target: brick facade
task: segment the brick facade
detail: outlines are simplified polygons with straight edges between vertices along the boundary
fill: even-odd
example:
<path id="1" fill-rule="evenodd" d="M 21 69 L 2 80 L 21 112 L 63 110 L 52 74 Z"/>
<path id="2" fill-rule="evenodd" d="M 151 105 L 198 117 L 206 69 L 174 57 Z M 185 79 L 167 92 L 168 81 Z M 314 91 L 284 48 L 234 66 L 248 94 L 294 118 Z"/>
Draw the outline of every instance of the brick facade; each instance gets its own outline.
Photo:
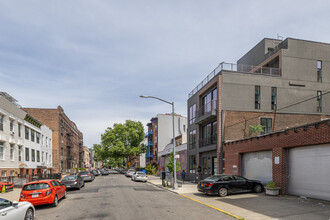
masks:
<path id="1" fill-rule="evenodd" d="M 284 130 L 266 135 L 249 138 L 230 142 L 224 143 L 225 163 L 225 174 L 237 174 L 241 175 L 241 158 L 243 153 L 263 151 L 268 150 L 272 150 L 272 164 L 273 180 L 277 185 L 281 187 L 281 194 L 286 194 L 287 184 L 287 157 L 286 150 L 290 148 L 313 145 L 330 143 L 330 120 L 325 120 L 319 122 L 289 129 Z M 280 158 L 279 164 L 274 163 L 275 156 Z"/>
<path id="2" fill-rule="evenodd" d="M 64 111 L 60 105 L 55 109 L 28 108 L 22 108 L 35 118 L 53 130 L 52 144 L 53 156 L 53 164 L 54 172 L 62 172 L 67 171 L 74 168 L 84 168 L 83 159 L 83 134 L 79 131 L 74 122 L 70 120 L 64 112 Z"/>

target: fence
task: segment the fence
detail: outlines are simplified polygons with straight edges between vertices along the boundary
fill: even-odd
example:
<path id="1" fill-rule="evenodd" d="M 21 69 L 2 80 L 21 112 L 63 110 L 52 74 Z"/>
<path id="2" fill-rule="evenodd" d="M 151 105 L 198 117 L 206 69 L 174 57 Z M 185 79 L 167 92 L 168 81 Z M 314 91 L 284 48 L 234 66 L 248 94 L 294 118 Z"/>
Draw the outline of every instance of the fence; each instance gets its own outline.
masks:
<path id="1" fill-rule="evenodd" d="M 12 182 L 14 185 L 14 187 L 19 188 L 20 188 L 25 184 L 29 182 L 29 178 L 27 177 L 10 176 L 8 177 L 0 177 L 0 182 L 7 182 L 5 183 Z"/>

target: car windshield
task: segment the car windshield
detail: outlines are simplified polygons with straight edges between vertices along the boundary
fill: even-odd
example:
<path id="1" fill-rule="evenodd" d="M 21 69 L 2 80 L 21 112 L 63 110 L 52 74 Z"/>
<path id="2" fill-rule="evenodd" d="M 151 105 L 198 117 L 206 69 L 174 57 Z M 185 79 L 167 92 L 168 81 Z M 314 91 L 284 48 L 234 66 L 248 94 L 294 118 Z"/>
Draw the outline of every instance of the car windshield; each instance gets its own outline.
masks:
<path id="1" fill-rule="evenodd" d="M 33 184 L 29 184 L 24 186 L 22 190 L 25 191 L 35 190 L 42 189 L 46 189 L 50 187 L 49 184 L 45 183 L 35 183 Z"/>
<path id="2" fill-rule="evenodd" d="M 143 172 L 138 172 L 135 174 L 140 175 L 147 175 Z"/>
<path id="3" fill-rule="evenodd" d="M 3 198 L 0 198 L 0 209 L 3 209 L 11 206 L 12 205 L 11 201 L 8 200 Z"/>
<path id="4" fill-rule="evenodd" d="M 63 180 L 76 180 L 76 176 L 67 176 L 62 179 Z"/>
<path id="5" fill-rule="evenodd" d="M 89 171 L 82 171 L 84 172 L 79 172 L 80 175 L 85 175 L 89 174 Z"/>
<path id="6" fill-rule="evenodd" d="M 220 179 L 221 177 L 222 176 L 215 175 L 213 176 L 211 176 L 204 179 L 206 181 L 216 181 Z"/>

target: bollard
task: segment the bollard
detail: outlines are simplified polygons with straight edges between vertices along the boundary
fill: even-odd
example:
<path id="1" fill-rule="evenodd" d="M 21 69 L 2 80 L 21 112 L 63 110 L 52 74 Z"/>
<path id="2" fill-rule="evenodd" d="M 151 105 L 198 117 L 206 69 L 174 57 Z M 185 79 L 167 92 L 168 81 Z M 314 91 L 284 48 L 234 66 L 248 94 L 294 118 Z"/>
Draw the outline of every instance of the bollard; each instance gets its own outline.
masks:
<path id="1" fill-rule="evenodd" d="M 2 185 L 2 189 L 1 193 L 5 193 L 6 192 L 6 188 L 5 185 Z"/>

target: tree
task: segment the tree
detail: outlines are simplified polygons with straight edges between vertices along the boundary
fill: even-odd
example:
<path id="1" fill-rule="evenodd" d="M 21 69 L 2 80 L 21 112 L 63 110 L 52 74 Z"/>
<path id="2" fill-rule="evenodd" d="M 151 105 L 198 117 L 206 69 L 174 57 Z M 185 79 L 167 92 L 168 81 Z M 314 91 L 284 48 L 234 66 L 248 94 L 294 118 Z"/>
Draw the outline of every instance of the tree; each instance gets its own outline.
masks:
<path id="1" fill-rule="evenodd" d="M 263 127 L 264 129 L 264 126 L 257 124 L 259 125 L 250 125 L 249 128 L 249 136 L 250 136 L 255 133 L 263 132 L 264 131 Z"/>
<path id="2" fill-rule="evenodd" d="M 174 157 L 172 152 L 168 158 L 169 163 L 166 166 L 171 174 L 172 173 L 174 172 Z M 179 161 L 177 159 L 176 162 L 176 171 L 180 171 L 181 170 L 181 166 Z M 177 152 L 176 155 L 178 155 Z"/>
<path id="3" fill-rule="evenodd" d="M 115 123 L 112 128 L 108 127 L 104 134 L 101 135 L 102 145 L 105 149 L 101 155 L 106 155 L 109 159 L 109 157 L 114 158 L 125 158 L 127 163 L 129 157 L 134 157 L 139 156 L 144 149 L 140 144 L 144 137 L 144 131 L 142 123 L 130 120 L 126 120 L 124 124 Z"/>

